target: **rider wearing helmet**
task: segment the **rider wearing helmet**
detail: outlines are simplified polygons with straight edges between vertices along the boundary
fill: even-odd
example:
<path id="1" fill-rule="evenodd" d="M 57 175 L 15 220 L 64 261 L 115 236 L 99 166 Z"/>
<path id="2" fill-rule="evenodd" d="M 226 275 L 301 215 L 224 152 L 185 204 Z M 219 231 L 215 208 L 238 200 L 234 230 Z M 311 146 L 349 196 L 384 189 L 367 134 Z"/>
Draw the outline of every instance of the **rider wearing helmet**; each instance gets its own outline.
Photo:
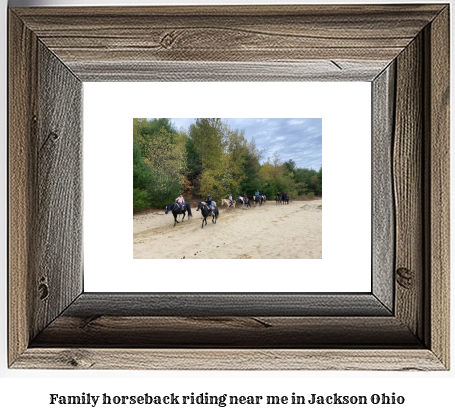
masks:
<path id="1" fill-rule="evenodd" d="M 234 204 L 233 198 L 231 193 L 229 196 L 229 200 L 231 206 L 232 205 Z"/>
<path id="2" fill-rule="evenodd" d="M 211 204 L 212 203 L 212 199 L 211 194 L 208 194 L 206 199 L 206 203 L 209 208 L 212 215 L 213 215 L 213 212 Z"/>

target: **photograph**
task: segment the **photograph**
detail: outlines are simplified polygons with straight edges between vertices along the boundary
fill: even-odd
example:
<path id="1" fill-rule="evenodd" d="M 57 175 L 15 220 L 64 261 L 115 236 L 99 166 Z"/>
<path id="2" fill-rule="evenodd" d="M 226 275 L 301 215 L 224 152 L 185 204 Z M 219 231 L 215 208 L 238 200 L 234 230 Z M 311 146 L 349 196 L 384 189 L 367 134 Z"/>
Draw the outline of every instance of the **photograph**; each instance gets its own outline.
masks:
<path id="1" fill-rule="evenodd" d="M 133 118 L 133 241 L 134 259 L 322 259 L 322 118 Z"/>

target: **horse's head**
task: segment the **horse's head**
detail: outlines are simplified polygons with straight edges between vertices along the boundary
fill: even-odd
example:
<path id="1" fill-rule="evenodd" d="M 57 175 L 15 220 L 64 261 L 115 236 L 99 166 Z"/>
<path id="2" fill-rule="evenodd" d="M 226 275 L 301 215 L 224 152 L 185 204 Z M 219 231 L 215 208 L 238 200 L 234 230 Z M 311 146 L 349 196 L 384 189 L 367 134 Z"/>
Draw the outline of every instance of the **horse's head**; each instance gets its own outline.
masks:
<path id="1" fill-rule="evenodd" d="M 198 212 L 201 207 L 201 202 L 198 202 L 197 205 L 196 212 L 197 210 Z"/>
<path id="2" fill-rule="evenodd" d="M 172 209 L 172 205 L 174 204 L 167 204 L 165 210 L 166 208 L 165 213 L 165 214 L 169 214 L 167 213 Z"/>

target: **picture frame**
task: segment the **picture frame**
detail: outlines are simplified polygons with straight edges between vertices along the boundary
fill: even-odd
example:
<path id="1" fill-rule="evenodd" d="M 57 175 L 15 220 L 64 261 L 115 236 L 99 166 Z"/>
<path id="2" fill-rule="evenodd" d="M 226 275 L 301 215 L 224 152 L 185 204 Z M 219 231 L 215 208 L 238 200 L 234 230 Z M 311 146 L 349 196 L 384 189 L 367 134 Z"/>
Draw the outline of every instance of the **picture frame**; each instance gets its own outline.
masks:
<path id="1" fill-rule="evenodd" d="M 9 116 L 8 171 L 9 175 L 8 356 L 9 368 L 85 369 L 338 370 L 449 370 L 449 339 L 449 4 L 442 4 L 397 5 L 190 6 L 184 7 L 65 7 L 13 8 L 9 10 Z M 372 292 L 351 294 L 285 293 L 174 293 L 108 294 L 83 292 L 82 181 L 82 81 L 176 81 L 366 81 L 372 83 L 372 213 L 372 268 L 364 271 L 372 276 Z"/>

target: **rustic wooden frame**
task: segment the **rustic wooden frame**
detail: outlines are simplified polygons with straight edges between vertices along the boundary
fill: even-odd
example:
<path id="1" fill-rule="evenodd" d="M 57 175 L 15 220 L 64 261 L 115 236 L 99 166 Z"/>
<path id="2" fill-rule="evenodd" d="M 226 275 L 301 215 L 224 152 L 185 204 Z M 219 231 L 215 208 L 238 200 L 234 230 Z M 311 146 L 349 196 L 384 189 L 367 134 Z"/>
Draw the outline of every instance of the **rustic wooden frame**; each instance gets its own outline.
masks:
<path id="1" fill-rule="evenodd" d="M 176 369 L 298 369 L 447 370 L 449 366 L 449 5 L 251 6 L 58 8 L 16 8 L 9 11 L 9 364 L 10 368 Z M 372 293 L 359 294 L 158 294 L 96 294 L 83 291 L 82 231 L 81 122 L 82 80 L 237 81 L 361 80 L 372 82 L 373 106 L 373 234 Z"/>

